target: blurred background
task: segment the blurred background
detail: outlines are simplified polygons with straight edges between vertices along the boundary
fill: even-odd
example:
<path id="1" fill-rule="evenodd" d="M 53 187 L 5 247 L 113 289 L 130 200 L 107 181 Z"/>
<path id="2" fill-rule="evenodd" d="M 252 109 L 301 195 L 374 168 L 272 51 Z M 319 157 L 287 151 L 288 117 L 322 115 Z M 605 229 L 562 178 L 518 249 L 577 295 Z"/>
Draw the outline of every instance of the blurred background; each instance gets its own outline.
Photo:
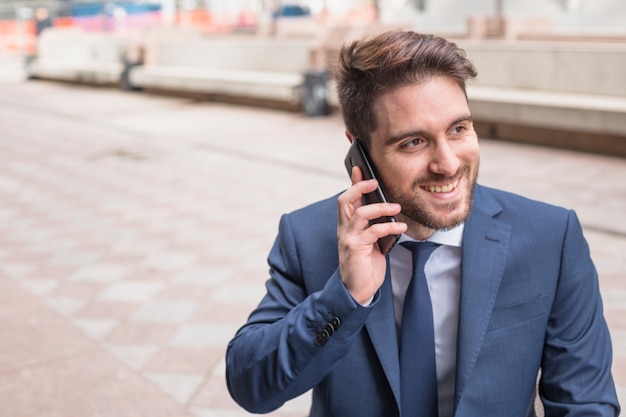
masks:
<path id="1" fill-rule="evenodd" d="M 30 44 L 37 33 L 45 26 L 76 26 L 90 30 L 110 31 L 126 29 L 130 30 L 160 23 L 167 25 L 194 26 L 206 31 L 261 30 L 273 20 L 288 17 L 308 17 L 318 21 L 328 20 L 333 21 L 397 23 L 409 23 L 422 27 L 426 30 L 441 29 L 448 31 L 464 32 L 469 19 L 489 17 L 495 18 L 512 17 L 541 17 L 549 24 L 536 27 L 535 31 L 546 34 L 551 32 L 574 35 L 587 34 L 624 35 L 624 17 L 626 13 L 626 5 L 620 0 L 530 0 L 526 1 L 502 0 L 477 0 L 461 2 L 454 0 L 344 0 L 340 1 L 320 0 L 298 1 L 263 0 L 141 0 L 109 1 L 87 0 L 3 0 L 0 5 L 1 32 L 4 46 L 13 48 Z"/>
<path id="2" fill-rule="evenodd" d="M 233 417 L 249 415 L 230 400 L 224 378 L 225 346 L 261 298 L 268 275 L 265 260 L 276 233 L 279 215 L 340 191 L 350 184 L 342 162 L 348 147 L 336 97 L 334 74 L 339 47 L 354 39 L 397 28 L 440 34 L 459 44 L 478 68 L 479 77 L 468 85 L 468 97 L 481 144 L 480 182 L 576 210 L 581 221 L 599 273 L 605 312 L 614 343 L 613 371 L 622 403 L 626 402 L 626 143 L 626 2 L 622 0 L 331 0 L 306 1 L 210 0 L 115 1 L 59 0 L 0 0 L 0 417 L 157 416 Z M 278 417 L 306 416 L 310 397 L 306 393 L 270 415 Z"/>
<path id="3" fill-rule="evenodd" d="M 25 62 L 25 77 L 120 87 L 125 90 L 154 92 L 192 96 L 197 98 L 253 104 L 302 111 L 311 116 L 326 115 L 339 108 L 334 87 L 334 68 L 340 46 L 354 39 L 397 27 L 432 33 L 454 40 L 469 54 L 480 72 L 469 93 L 478 132 L 494 138 L 528 141 L 540 144 L 614 155 L 626 155 L 623 143 L 626 78 L 622 72 L 626 65 L 626 2 L 618 0 L 470 0 L 382 0 L 306 1 L 252 0 L 162 0 L 108 1 L 76 0 L 1 0 L 0 5 L 0 51 L 18 56 Z"/>
<path id="4" fill-rule="evenodd" d="M 279 20 L 286 18 L 298 18 L 327 24 L 344 23 L 356 24 L 374 22 L 385 24 L 408 24 L 424 31 L 442 31 L 459 34 L 467 33 L 468 27 L 486 19 L 493 26 L 479 34 L 495 36 L 512 20 L 524 27 L 517 30 L 538 35 L 568 35 L 575 39 L 583 35 L 607 40 L 614 36 L 623 39 L 626 4 L 619 0 L 477 0 L 469 1 L 447 0 L 343 0 L 339 1 L 321 0 L 298 1 L 262 0 L 142 0 L 110 1 L 86 0 L 1 0 L 0 5 L 0 46 L 5 49 L 31 50 L 36 36 L 44 27 L 78 27 L 91 31 L 131 31 L 159 24 L 170 26 L 195 27 L 206 33 L 242 31 L 267 32 Z"/>

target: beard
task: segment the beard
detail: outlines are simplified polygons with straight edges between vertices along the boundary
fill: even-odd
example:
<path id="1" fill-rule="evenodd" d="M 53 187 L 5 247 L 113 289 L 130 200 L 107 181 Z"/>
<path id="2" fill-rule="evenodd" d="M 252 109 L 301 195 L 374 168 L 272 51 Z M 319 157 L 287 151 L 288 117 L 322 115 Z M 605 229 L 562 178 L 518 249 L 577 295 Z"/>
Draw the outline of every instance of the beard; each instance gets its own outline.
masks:
<path id="1" fill-rule="evenodd" d="M 417 178 L 413 182 L 411 189 L 415 190 L 412 195 L 407 195 L 386 182 L 381 180 L 388 201 L 400 204 L 402 208 L 401 215 L 430 229 L 439 230 L 449 230 L 465 222 L 469 215 L 473 199 L 478 173 L 478 160 L 473 168 L 468 164 L 461 166 L 457 172 L 451 177 L 435 174 Z M 423 201 L 419 189 L 421 184 L 438 183 L 451 183 L 463 176 L 467 178 L 465 194 L 464 199 L 439 204 L 433 209 L 428 202 Z"/>

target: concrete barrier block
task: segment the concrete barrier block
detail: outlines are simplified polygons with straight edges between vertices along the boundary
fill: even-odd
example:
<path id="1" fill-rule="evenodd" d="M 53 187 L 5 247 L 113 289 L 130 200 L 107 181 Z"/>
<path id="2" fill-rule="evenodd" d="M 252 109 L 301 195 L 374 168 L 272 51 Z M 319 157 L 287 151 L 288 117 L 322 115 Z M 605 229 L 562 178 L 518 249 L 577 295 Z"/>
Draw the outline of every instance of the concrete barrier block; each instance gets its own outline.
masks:
<path id="1" fill-rule="evenodd" d="M 112 34 L 86 32 L 77 28 L 50 28 L 43 32 L 38 40 L 36 56 L 29 61 L 27 70 L 29 78 L 45 78 L 61 80 L 102 84 L 112 84 L 119 83 L 123 69 L 123 60 L 125 48 L 125 41 L 122 37 Z"/>
<path id="2" fill-rule="evenodd" d="M 130 83 L 136 86 L 161 90 L 173 90 L 211 94 L 220 94 L 292 102 L 296 102 L 300 97 L 298 87 L 302 86 L 305 77 L 301 74 L 283 73 L 270 73 L 262 71 L 233 71 L 229 70 L 174 66 L 144 67 L 139 66 L 132 69 L 130 73 Z"/>
<path id="3" fill-rule="evenodd" d="M 165 39 L 147 45 L 145 65 L 128 68 L 128 79 L 130 87 L 164 91 L 193 93 L 224 97 L 239 98 L 246 101 L 255 99 L 273 103 L 282 102 L 297 109 L 301 101 L 305 74 L 311 65 L 311 41 L 303 39 L 277 39 L 242 35 L 240 36 L 209 36 L 185 41 Z"/>
<path id="4" fill-rule="evenodd" d="M 519 42 L 513 43 L 463 40 L 458 42 L 459 46 L 465 50 L 469 59 L 475 64 L 479 72 L 477 80 L 480 85 L 496 87 L 513 88 L 570 93 L 595 94 L 626 97 L 626 79 L 623 75 L 623 68 L 626 68 L 626 45 L 610 44 L 591 44 Z"/>

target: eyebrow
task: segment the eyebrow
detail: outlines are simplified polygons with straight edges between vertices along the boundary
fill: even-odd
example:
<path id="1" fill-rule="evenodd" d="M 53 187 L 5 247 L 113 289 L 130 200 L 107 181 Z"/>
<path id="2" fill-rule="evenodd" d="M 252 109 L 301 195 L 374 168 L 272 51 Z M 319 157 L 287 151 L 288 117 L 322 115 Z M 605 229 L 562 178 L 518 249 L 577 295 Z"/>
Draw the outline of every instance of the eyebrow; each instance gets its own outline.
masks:
<path id="1" fill-rule="evenodd" d="M 384 146 L 389 146 L 394 144 L 408 137 L 419 136 L 425 135 L 429 132 L 425 130 L 415 130 L 413 131 L 405 132 L 395 135 L 391 136 L 384 141 Z M 470 113 L 466 115 L 460 116 L 455 119 L 448 125 L 448 129 L 457 124 L 468 121 L 473 123 L 473 118 Z"/>

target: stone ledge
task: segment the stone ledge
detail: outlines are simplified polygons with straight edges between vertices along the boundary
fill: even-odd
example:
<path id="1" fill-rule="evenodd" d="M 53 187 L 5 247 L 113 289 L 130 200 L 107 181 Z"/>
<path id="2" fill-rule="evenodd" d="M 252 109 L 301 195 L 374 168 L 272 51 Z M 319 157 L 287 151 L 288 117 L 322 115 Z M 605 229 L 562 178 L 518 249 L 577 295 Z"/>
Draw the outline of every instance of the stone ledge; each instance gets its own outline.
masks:
<path id="1" fill-rule="evenodd" d="M 163 90 L 177 90 L 220 95 L 225 95 L 284 101 L 295 104 L 300 101 L 300 90 L 304 81 L 304 74 L 297 74 L 261 71 L 249 71 L 172 66 L 139 66 L 131 69 L 129 76 L 131 85 L 136 87 Z"/>
<path id="2" fill-rule="evenodd" d="M 495 121 L 551 129 L 562 129 L 589 133 L 615 135 L 623 135 L 626 130 L 626 98 L 586 94 L 560 93 L 541 91 L 472 86 L 468 86 L 467 90 L 471 108 L 475 119 Z"/>
<path id="3" fill-rule="evenodd" d="M 569 150 L 626 158 L 626 137 L 617 135 L 582 132 L 563 129 L 545 128 L 536 126 L 494 121 L 475 119 L 474 126 L 479 138 L 485 138 L 536 145 Z"/>
<path id="4" fill-rule="evenodd" d="M 27 68 L 29 78 L 37 78 L 66 81 L 72 81 L 82 83 L 89 83 L 109 85 L 116 85 L 120 83 L 124 65 L 120 62 L 103 62 L 80 60 L 46 59 L 37 59 L 30 63 Z"/>

